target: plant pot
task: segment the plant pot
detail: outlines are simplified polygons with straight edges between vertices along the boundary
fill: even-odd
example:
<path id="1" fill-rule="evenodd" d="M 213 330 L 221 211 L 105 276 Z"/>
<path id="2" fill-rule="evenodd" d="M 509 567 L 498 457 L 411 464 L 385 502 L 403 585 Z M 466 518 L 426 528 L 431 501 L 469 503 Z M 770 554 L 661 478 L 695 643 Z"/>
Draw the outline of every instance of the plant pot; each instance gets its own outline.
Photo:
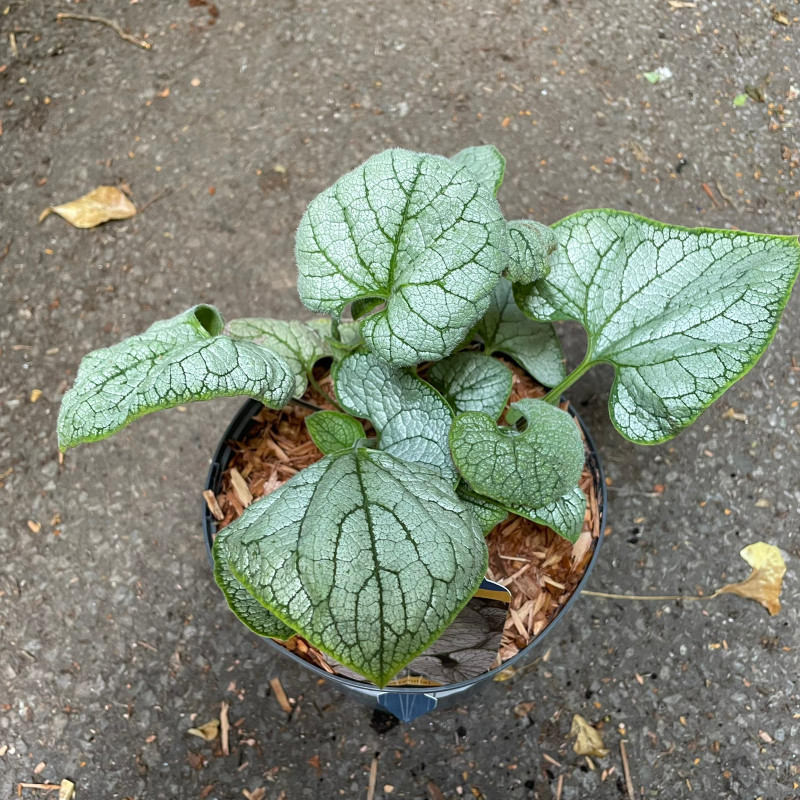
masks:
<path id="1" fill-rule="evenodd" d="M 570 405 L 569 412 L 577 421 L 583 432 L 587 446 L 587 462 L 594 479 L 600 519 L 600 530 L 591 559 L 574 592 L 550 623 L 528 646 L 499 666 L 472 679 L 439 687 L 388 687 L 383 689 L 324 671 L 266 637 L 262 637 L 268 645 L 283 656 L 327 681 L 337 689 L 374 708 L 390 712 L 406 723 L 437 708 L 442 708 L 462 702 L 467 696 L 511 666 L 518 666 L 529 658 L 570 610 L 585 584 L 599 555 L 604 536 L 607 501 L 605 481 L 601 462 L 592 438 L 581 418 Z M 262 405 L 258 401 L 249 400 L 236 415 L 223 436 L 214 454 L 204 488 L 217 494 L 220 490 L 223 473 L 231 460 L 232 452 L 229 442 L 240 440 L 246 435 Z M 213 568 L 212 544 L 216 529 L 216 521 L 205 503 L 203 507 L 202 526 L 209 560 Z"/>

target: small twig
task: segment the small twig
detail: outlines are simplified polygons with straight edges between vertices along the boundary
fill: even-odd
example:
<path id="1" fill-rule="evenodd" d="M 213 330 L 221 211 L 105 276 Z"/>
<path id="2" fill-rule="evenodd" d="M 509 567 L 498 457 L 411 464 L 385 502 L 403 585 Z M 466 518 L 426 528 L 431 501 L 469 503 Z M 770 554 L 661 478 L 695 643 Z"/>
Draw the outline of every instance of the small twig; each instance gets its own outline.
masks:
<path id="1" fill-rule="evenodd" d="M 581 594 L 585 595 L 609 599 L 650 601 L 680 600 L 689 601 L 710 600 L 717 596 L 716 594 L 707 596 L 673 595 L 633 595 L 598 592 L 588 590 L 584 590 Z"/>
<path id="2" fill-rule="evenodd" d="M 155 195 L 138 209 L 137 213 L 140 214 L 144 212 L 149 206 L 171 193 L 172 189 L 168 187 L 163 190 Z"/>
<path id="3" fill-rule="evenodd" d="M 8 33 L 9 44 L 12 56 L 16 59 L 18 56 L 18 47 L 16 41 L 16 37 L 14 32 Z"/>
<path id="4" fill-rule="evenodd" d="M 561 800 L 563 791 L 564 779 L 564 775 L 562 772 L 558 777 L 555 800 Z"/>
<path id="5" fill-rule="evenodd" d="M 290 715 L 293 709 L 286 695 L 279 678 L 275 677 L 270 680 L 269 682 L 276 699 L 283 711 Z"/>
<path id="6" fill-rule="evenodd" d="M 719 203 L 713 193 L 713 191 L 710 186 L 706 182 L 701 184 L 703 190 L 708 196 L 711 200 L 716 208 L 720 208 L 721 207 Z"/>
<path id="7" fill-rule="evenodd" d="M 718 192 L 720 195 L 728 204 L 733 205 L 733 201 L 732 197 L 726 194 L 723 190 L 718 180 L 715 180 L 715 184 Z"/>
<path id="8" fill-rule="evenodd" d="M 367 800 L 374 800 L 377 778 L 378 759 L 376 755 L 372 760 L 370 768 L 368 788 Z"/>
<path id="9" fill-rule="evenodd" d="M 56 22 L 65 19 L 69 19 L 100 24 L 108 27 L 115 31 L 119 37 L 128 42 L 146 50 L 152 50 L 152 44 L 144 40 L 127 33 L 122 29 L 120 25 L 112 20 L 97 16 L 83 15 L 70 12 L 59 12 L 56 16 Z"/>
<path id="10" fill-rule="evenodd" d="M 220 711 L 220 729 L 221 749 L 223 756 L 228 756 L 230 752 L 229 747 L 229 730 L 230 726 L 228 713 L 229 707 L 227 702 L 222 701 Z"/>
<path id="11" fill-rule="evenodd" d="M 630 771 L 626 747 L 626 740 L 620 740 L 620 750 L 627 793 L 630 800 L 635 800 L 634 793 L 634 789 Z"/>
<path id="12" fill-rule="evenodd" d="M 18 796 L 22 796 L 22 789 L 37 789 L 49 792 L 61 789 L 61 784 L 27 783 L 17 783 Z"/>

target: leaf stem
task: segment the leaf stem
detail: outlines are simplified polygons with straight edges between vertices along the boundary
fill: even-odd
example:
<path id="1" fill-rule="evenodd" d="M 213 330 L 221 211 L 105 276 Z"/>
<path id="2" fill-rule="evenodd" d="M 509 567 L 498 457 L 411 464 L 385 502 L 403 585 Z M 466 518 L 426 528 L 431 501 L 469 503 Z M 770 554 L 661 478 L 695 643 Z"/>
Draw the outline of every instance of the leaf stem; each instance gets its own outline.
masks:
<path id="1" fill-rule="evenodd" d="M 331 318 L 331 336 L 337 341 L 342 342 L 339 327 L 339 319 L 333 315 Z"/>
<path id="2" fill-rule="evenodd" d="M 546 402 L 556 405 L 560 402 L 561 397 L 564 391 L 574 383 L 595 364 L 591 357 L 591 353 L 587 353 L 582 362 L 557 385 L 548 392 L 543 399 Z"/>
<path id="3" fill-rule="evenodd" d="M 308 377 L 309 381 L 314 389 L 324 398 L 331 402 L 339 411 L 343 411 L 338 403 L 321 385 L 314 376 L 312 371 L 308 371 Z"/>
<path id="4" fill-rule="evenodd" d="M 721 593 L 717 592 L 711 595 L 698 596 L 692 595 L 647 595 L 617 594 L 585 590 L 580 593 L 589 596 L 598 597 L 608 599 L 645 601 L 657 601 L 674 600 L 693 601 L 710 600 L 716 598 Z"/>

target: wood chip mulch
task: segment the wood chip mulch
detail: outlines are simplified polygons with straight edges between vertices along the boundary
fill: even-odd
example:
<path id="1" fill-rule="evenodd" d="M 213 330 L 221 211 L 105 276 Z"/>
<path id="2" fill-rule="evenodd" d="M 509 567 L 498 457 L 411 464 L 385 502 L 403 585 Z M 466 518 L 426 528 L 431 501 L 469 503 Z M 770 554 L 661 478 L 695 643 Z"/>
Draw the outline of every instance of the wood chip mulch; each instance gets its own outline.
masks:
<path id="1" fill-rule="evenodd" d="M 545 527 L 513 514 L 488 535 L 489 567 L 487 577 L 507 586 L 512 598 L 496 666 L 514 656 L 544 630 L 570 598 L 590 562 L 600 530 L 600 513 L 592 472 L 585 466 L 580 485 L 587 497 L 587 510 L 582 534 L 574 545 Z M 302 469 L 323 457 L 311 440 L 304 423 L 311 410 L 296 404 L 277 411 L 263 408 L 243 441 L 231 442 L 233 457 L 223 474 L 220 493 L 206 499 L 221 528 L 236 519 L 252 501 L 273 491 Z M 510 402 L 526 397 L 541 397 L 546 392 L 515 365 L 508 363 L 515 375 Z M 319 651 L 299 636 L 293 636 L 284 646 L 327 672 L 334 671 Z M 332 408 L 332 404 L 313 390 L 304 398 L 320 407 Z M 332 392 L 330 378 L 326 376 L 319 381 L 325 391 Z"/>

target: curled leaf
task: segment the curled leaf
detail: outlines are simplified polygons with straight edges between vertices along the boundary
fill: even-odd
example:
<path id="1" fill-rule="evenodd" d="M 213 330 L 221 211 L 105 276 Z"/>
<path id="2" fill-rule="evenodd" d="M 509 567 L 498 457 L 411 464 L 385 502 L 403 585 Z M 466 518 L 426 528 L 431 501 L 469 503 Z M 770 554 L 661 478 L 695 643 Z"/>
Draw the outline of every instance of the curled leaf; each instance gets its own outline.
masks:
<path id="1" fill-rule="evenodd" d="M 126 219 L 134 216 L 137 212 L 136 207 L 124 193 L 114 186 L 100 186 L 82 197 L 64 204 L 49 207 L 42 212 L 39 218 L 39 223 L 54 211 L 76 228 L 91 228 L 113 219 Z"/>
<path id="2" fill-rule="evenodd" d="M 577 713 L 573 717 L 569 738 L 576 737 L 573 747 L 575 753 L 582 756 L 593 756 L 599 758 L 603 758 L 609 754 L 609 750 L 605 748 L 601 734 L 583 717 Z"/>
<path id="3" fill-rule="evenodd" d="M 778 548 L 765 542 L 757 542 L 747 546 L 740 551 L 741 557 L 753 568 L 751 574 L 743 581 L 726 585 L 717 590 L 716 595 L 731 593 L 747 599 L 752 599 L 764 606 L 772 616 L 777 614 L 781 607 L 779 597 L 786 568 L 785 562 Z"/>
<path id="4" fill-rule="evenodd" d="M 218 719 L 214 719 L 197 728 L 191 728 L 186 732 L 189 734 L 203 739 L 207 741 L 212 741 L 218 736 L 219 732 L 220 723 Z"/>

